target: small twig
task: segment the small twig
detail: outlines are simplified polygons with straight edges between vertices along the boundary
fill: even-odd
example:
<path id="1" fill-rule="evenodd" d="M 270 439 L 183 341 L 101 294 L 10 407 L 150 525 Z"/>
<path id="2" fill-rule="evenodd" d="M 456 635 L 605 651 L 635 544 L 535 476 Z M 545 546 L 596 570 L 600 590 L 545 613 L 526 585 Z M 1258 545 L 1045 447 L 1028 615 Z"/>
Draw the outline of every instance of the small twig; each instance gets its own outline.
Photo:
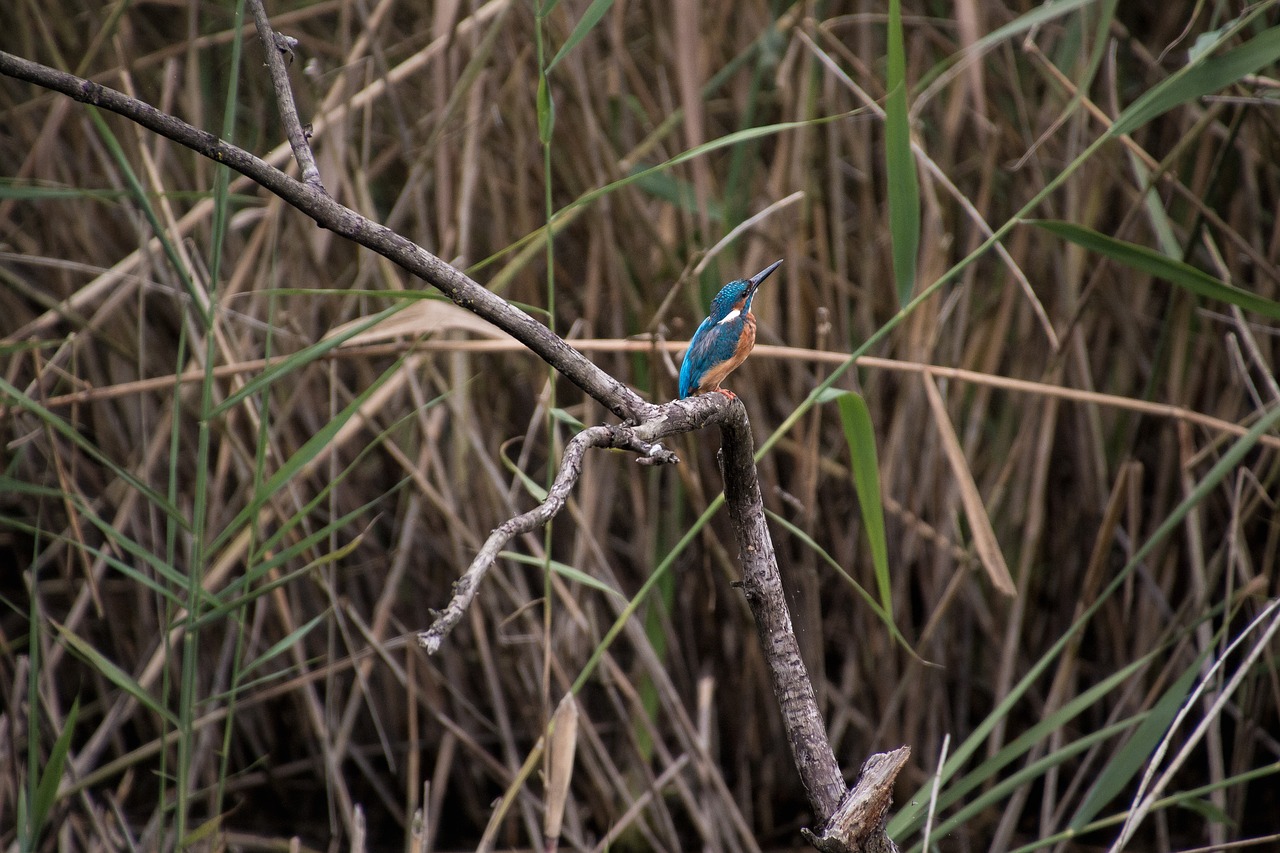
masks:
<path id="1" fill-rule="evenodd" d="M 559 472 L 545 500 L 532 510 L 509 519 L 494 529 L 467 570 L 454 584 L 452 599 L 427 630 L 419 633 L 417 642 L 430 653 L 437 652 L 444 638 L 458 623 L 473 600 L 481 582 L 505 545 L 516 536 L 533 530 L 547 523 L 562 509 L 570 492 L 580 477 L 585 453 L 589 448 L 614 448 L 632 450 L 640 454 L 640 461 L 645 464 L 677 464 L 679 457 L 656 442 L 642 440 L 633 428 L 623 425 L 600 425 L 585 429 L 573 438 L 566 446 Z"/>
<path id="2" fill-rule="evenodd" d="M 281 117 L 291 146 L 301 171 L 303 183 L 317 192 L 326 193 L 307 136 L 299 118 L 283 57 L 286 53 L 291 57 L 297 40 L 275 33 L 272 29 L 262 0 L 248 0 L 266 57 L 266 62 L 276 96 Z"/>
<path id="3" fill-rule="evenodd" d="M 534 318 L 486 289 L 458 270 L 396 232 L 365 217 L 253 155 L 144 102 L 80 77 L 0 51 L 0 73 L 65 95 L 77 101 L 111 111 L 242 174 L 313 219 L 318 225 L 380 254 L 440 290 L 454 302 L 510 334 L 564 376 L 619 417 L 638 422 L 651 415 L 655 407 L 592 362 Z"/>

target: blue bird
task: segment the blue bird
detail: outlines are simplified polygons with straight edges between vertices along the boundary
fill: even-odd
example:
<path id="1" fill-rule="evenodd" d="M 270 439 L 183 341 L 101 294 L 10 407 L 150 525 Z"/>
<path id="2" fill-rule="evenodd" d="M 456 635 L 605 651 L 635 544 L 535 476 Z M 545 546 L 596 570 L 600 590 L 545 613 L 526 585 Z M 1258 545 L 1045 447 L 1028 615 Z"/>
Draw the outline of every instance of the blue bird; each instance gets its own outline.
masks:
<path id="1" fill-rule="evenodd" d="M 711 302 L 710 314 L 698 327 L 685 354 L 680 373 L 679 398 L 684 399 L 692 395 L 716 391 L 733 398 L 732 392 L 720 388 L 720 383 L 745 360 L 756 343 L 756 319 L 749 308 L 760 284 L 784 261 L 778 260 L 751 278 L 732 281 L 724 286 Z"/>

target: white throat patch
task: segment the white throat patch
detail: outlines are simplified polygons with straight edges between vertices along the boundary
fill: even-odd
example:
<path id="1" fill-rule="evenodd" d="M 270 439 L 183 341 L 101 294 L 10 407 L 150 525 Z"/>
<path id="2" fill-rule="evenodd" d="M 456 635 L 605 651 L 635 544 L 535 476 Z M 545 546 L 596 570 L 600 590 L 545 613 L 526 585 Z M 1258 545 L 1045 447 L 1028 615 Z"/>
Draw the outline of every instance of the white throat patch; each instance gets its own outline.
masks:
<path id="1" fill-rule="evenodd" d="M 739 317 L 741 312 L 737 309 L 734 309 L 727 314 L 724 318 L 717 323 L 717 325 L 722 325 L 733 321 Z"/>

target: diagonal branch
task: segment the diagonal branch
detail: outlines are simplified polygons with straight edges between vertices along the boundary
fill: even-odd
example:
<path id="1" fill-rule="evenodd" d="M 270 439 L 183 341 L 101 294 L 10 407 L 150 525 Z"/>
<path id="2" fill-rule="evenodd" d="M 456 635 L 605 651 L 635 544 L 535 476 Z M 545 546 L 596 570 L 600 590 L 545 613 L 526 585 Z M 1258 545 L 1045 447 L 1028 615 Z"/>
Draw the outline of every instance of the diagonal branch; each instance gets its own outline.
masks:
<path id="1" fill-rule="evenodd" d="M 654 407 L 527 314 L 495 295 L 458 270 L 392 230 L 331 199 L 328 195 L 291 177 L 253 155 L 144 102 L 95 82 L 0 51 L 0 73 L 64 94 L 77 101 L 112 111 L 246 176 L 314 220 L 320 226 L 380 254 L 440 290 L 454 302 L 512 335 L 564 376 L 619 417 L 638 422 L 650 415 Z"/>

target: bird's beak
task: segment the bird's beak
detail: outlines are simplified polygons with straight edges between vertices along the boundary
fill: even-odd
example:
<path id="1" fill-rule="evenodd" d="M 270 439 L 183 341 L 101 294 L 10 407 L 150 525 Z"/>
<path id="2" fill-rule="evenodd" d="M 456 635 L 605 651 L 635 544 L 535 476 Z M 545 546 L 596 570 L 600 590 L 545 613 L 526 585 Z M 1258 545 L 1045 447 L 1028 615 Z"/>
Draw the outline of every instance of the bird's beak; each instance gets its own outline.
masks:
<path id="1" fill-rule="evenodd" d="M 779 259 L 749 279 L 750 287 L 747 295 L 753 295 L 755 291 L 768 276 L 783 263 L 783 259 Z"/>

